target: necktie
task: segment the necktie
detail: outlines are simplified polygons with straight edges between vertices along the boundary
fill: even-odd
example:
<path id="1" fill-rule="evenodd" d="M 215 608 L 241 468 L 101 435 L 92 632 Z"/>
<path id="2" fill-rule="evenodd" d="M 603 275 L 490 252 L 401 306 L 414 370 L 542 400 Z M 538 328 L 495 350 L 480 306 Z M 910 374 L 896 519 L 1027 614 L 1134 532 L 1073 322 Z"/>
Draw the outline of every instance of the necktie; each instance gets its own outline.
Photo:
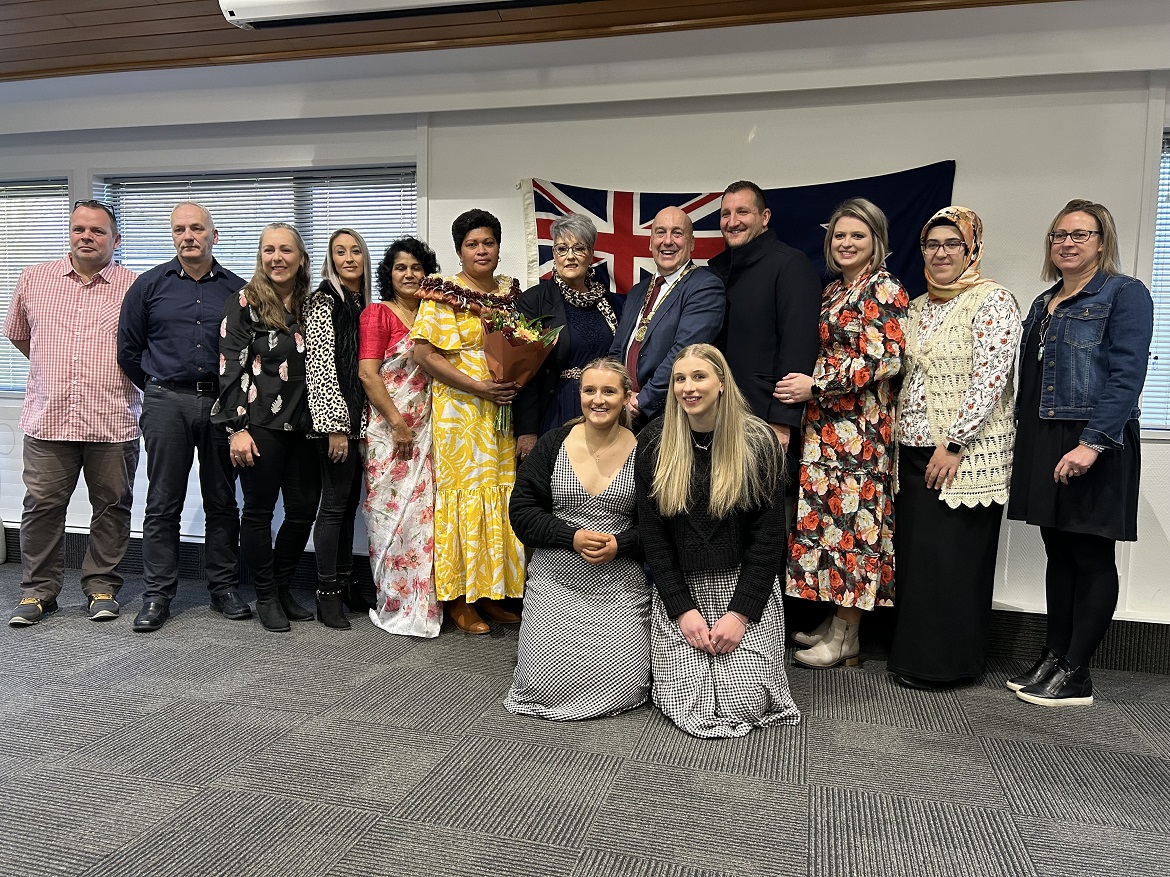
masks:
<path id="1" fill-rule="evenodd" d="M 640 392 L 640 383 L 637 376 L 637 369 L 639 353 L 647 330 L 649 319 L 654 312 L 655 304 L 665 282 L 665 277 L 657 276 L 644 302 L 627 355 L 626 366 L 630 376 L 634 393 Z"/>

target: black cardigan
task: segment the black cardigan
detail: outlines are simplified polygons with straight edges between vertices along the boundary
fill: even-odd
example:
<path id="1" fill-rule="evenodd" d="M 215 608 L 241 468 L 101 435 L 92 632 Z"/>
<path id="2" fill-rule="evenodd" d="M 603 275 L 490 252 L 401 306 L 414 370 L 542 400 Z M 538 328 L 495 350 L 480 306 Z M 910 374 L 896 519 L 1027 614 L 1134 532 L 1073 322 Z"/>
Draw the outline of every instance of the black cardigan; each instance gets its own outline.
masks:
<path id="1" fill-rule="evenodd" d="M 513 405 L 514 435 L 538 434 L 547 409 L 555 400 L 560 373 L 569 367 L 571 352 L 570 332 L 566 329 L 562 332 L 553 349 L 537 372 L 519 392 Z M 547 330 L 567 324 L 566 303 L 554 279 L 549 278 L 523 292 L 517 302 L 517 309 L 529 318 L 548 317 L 543 327 Z M 620 318 L 625 300 L 607 293 L 606 298 L 614 312 Z M 603 357 L 609 348 L 597 354 Z"/>
<path id="2" fill-rule="evenodd" d="M 538 548 L 559 548 L 573 550 L 573 541 L 577 528 L 556 517 L 553 511 L 551 480 L 559 451 L 572 426 L 562 426 L 543 435 L 519 467 L 509 503 L 510 520 L 514 532 L 526 546 Z M 642 544 L 639 532 L 636 526 L 615 535 L 617 543 L 617 557 L 642 558 Z"/>
<path id="3" fill-rule="evenodd" d="M 727 608 L 758 622 L 772 593 L 777 574 L 783 574 L 787 553 L 787 535 L 783 501 L 783 481 L 779 477 L 771 502 L 760 508 L 737 511 L 722 519 L 712 519 L 708 513 L 710 454 L 696 450 L 692 482 L 692 510 L 687 514 L 663 517 L 650 493 L 661 439 L 663 418 L 656 418 L 639 433 L 638 455 L 635 468 L 640 531 L 653 582 L 669 616 L 675 618 L 697 605 L 685 581 L 683 573 L 740 568 L 737 586 Z"/>

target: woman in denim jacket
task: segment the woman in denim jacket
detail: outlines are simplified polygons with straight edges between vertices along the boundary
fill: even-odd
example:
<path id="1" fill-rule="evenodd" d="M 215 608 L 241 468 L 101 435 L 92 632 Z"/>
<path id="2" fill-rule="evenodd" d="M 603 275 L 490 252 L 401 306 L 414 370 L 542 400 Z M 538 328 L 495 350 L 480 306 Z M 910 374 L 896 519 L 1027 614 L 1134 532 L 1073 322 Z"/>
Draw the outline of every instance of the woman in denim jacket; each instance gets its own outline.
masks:
<path id="1" fill-rule="evenodd" d="M 1058 282 L 1035 300 L 1023 325 L 1020 375 L 1016 406 L 1017 436 L 1007 517 L 1040 526 L 1047 557 L 1046 586 L 1048 625 L 1046 645 L 1034 667 L 1006 683 L 1022 700 L 1042 705 L 1091 705 L 1092 685 L 1087 665 L 1110 624 L 1118 596 L 1115 541 L 1135 541 L 1140 467 L 1139 397 L 1144 383 L 1152 334 L 1153 306 L 1149 290 L 1138 280 L 1121 274 L 1115 222 L 1104 205 L 1073 199 L 1056 216 L 1047 235 L 1044 279 Z"/>

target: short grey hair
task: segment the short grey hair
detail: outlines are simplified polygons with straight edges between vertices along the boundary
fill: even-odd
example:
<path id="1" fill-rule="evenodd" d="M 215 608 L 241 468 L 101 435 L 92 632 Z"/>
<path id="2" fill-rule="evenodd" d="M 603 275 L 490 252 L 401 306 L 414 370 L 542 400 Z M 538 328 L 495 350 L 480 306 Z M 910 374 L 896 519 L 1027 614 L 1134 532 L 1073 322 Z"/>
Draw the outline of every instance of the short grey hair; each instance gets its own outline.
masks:
<path id="1" fill-rule="evenodd" d="M 597 236 L 597 230 L 594 224 L 588 217 L 579 214 L 571 213 L 556 219 L 551 226 L 551 236 L 554 246 L 559 238 L 567 238 L 576 240 L 587 246 L 590 251 L 594 249 Z"/>

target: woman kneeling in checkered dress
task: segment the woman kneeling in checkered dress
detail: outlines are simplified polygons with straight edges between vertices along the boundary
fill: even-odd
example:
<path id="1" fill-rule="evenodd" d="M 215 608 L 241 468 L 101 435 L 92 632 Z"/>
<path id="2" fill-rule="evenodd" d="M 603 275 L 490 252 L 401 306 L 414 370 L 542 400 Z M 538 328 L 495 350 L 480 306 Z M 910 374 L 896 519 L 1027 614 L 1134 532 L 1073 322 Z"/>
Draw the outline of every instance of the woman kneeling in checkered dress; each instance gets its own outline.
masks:
<path id="1" fill-rule="evenodd" d="M 655 704 L 682 730 L 699 737 L 737 737 L 766 724 L 797 724 L 801 718 L 790 694 L 784 670 L 784 618 L 775 577 L 784 567 L 786 537 L 783 504 L 783 458 L 773 430 L 751 413 L 720 352 L 709 344 L 685 347 L 675 360 L 664 416 L 650 423 L 639 435 L 636 475 L 639 527 L 654 586 L 651 625 L 652 696 Z"/>

